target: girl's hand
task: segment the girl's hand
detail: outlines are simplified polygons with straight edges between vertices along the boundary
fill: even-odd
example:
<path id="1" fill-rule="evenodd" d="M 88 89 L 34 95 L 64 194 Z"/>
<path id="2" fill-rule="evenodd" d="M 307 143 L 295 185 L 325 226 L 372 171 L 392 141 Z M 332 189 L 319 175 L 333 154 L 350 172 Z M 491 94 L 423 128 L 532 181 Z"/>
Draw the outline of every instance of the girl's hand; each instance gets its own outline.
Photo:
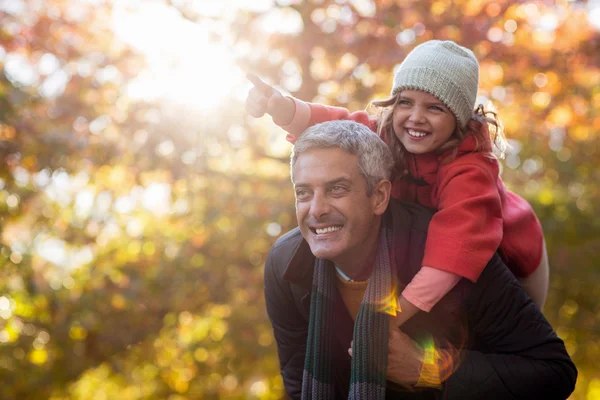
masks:
<path id="1" fill-rule="evenodd" d="M 394 326 L 393 319 L 390 319 L 389 330 L 387 378 L 392 381 L 401 385 L 406 385 L 410 386 L 414 385 L 418 382 L 424 359 L 424 350 L 406 334 Z M 352 350 L 353 340 L 347 353 L 352 357 Z"/>
<path id="2" fill-rule="evenodd" d="M 262 117 L 265 113 L 269 114 L 277 125 L 283 126 L 291 123 L 295 113 L 295 105 L 292 99 L 284 96 L 276 89 L 264 82 L 258 76 L 248 73 L 247 77 L 254 86 L 250 91 L 246 100 L 246 109 L 249 114 L 256 118 Z"/>

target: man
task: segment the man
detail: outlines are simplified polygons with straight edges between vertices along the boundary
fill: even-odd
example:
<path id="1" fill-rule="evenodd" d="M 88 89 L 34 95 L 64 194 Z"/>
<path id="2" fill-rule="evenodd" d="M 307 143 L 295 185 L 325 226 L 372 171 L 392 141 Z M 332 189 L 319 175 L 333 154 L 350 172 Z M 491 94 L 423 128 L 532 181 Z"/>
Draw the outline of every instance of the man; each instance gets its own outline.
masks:
<path id="1" fill-rule="evenodd" d="M 396 313 L 395 300 L 400 288 L 411 280 L 420 267 L 431 212 L 417 205 L 390 199 L 392 158 L 387 146 L 365 126 L 349 121 L 332 121 L 310 127 L 296 143 L 291 161 L 291 171 L 296 197 L 296 210 L 299 228 L 281 237 L 272 248 L 265 267 L 265 294 L 268 313 L 274 330 L 285 388 L 290 397 L 310 399 L 345 398 L 449 399 L 566 398 L 573 391 L 577 372 L 561 341 L 497 255 L 492 259 L 476 284 L 463 280 L 428 313 L 421 313 L 407 321 L 399 331 L 389 320 Z"/>

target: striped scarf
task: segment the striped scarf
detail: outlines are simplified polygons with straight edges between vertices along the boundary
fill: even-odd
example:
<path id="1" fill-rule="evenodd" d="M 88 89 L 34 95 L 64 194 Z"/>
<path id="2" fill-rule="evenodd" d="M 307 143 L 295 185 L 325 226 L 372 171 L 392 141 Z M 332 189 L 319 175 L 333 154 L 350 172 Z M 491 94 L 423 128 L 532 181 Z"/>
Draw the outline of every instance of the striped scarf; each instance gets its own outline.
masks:
<path id="1" fill-rule="evenodd" d="M 395 311 L 396 289 L 396 279 L 390 259 L 391 230 L 382 225 L 376 257 L 375 266 L 370 279 L 354 325 L 349 398 L 364 400 L 385 399 L 387 367 L 389 312 L 391 307 Z M 330 323 L 333 319 L 333 297 L 335 293 L 335 268 L 329 260 L 317 259 L 315 263 L 311 299 L 308 338 L 302 385 L 302 400 L 334 399 L 333 367 L 331 353 L 331 346 L 335 327 Z"/>

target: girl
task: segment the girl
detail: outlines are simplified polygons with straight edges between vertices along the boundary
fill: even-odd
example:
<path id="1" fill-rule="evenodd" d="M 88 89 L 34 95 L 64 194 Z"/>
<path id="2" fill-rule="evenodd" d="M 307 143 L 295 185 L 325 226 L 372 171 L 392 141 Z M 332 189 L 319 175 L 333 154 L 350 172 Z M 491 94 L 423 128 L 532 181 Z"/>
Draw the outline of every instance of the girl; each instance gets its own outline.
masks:
<path id="1" fill-rule="evenodd" d="M 379 134 L 390 145 L 396 164 L 396 176 L 393 182 L 392 197 L 413 201 L 437 210 L 430 223 L 422 268 L 402 292 L 398 300 L 401 312 L 395 317 L 398 326 L 421 310 L 427 312 L 464 277 L 472 281 L 476 280 L 497 249 L 505 262 L 537 305 L 542 308 L 545 301 L 548 284 L 548 264 L 541 226 L 530 205 L 523 199 L 505 188 L 499 176 L 499 163 L 492 153 L 492 143 L 502 150 L 505 144 L 494 113 L 485 112 L 481 105 L 475 109 L 478 86 L 479 63 L 471 51 L 453 42 L 432 40 L 417 46 L 403 61 L 395 75 L 390 98 L 372 103 L 381 110 L 376 119 L 363 111 L 349 113 L 346 109 L 302 102 L 297 99 L 286 97 L 254 76 L 248 76 L 255 86 L 250 92 L 245 107 L 255 118 L 269 112 L 275 122 L 289 132 L 287 139 L 292 143 L 309 126 L 329 120 L 348 119 L 363 123 Z M 487 125 L 492 125 L 491 135 Z"/>

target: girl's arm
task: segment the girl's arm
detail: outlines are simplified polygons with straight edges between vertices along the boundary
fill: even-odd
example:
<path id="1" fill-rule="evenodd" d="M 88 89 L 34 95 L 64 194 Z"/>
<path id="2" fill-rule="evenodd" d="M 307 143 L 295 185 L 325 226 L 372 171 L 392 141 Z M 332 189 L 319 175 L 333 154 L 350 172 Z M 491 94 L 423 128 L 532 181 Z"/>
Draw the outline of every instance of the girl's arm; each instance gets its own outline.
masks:
<path id="1" fill-rule="evenodd" d="M 423 262 L 424 265 L 459 275 L 475 282 L 499 246 L 503 236 L 503 221 L 501 197 L 497 186 L 498 168 L 496 161 L 488 159 L 480 153 L 470 153 L 446 165 L 441 166 L 438 175 L 437 211 L 434 215 L 429 226 Z"/>
<path id="2" fill-rule="evenodd" d="M 294 115 L 290 123 L 283 125 L 279 124 L 280 127 L 288 132 L 286 139 L 293 144 L 305 130 L 309 127 L 319 123 L 334 120 L 351 120 L 362 124 L 368 127 L 375 132 L 377 131 L 377 121 L 365 111 L 359 111 L 351 113 L 346 108 L 329 106 L 314 103 L 310 103 L 291 97 L 287 98 L 293 100 L 295 107 Z"/>
<path id="3" fill-rule="evenodd" d="M 433 306 L 453 288 L 460 281 L 461 276 L 434 268 L 423 266 L 406 287 L 398 299 L 400 310 L 395 319 L 396 326 L 400 326 L 406 321 L 420 311 L 429 312 Z"/>
<path id="4" fill-rule="evenodd" d="M 263 81 L 255 75 L 249 73 L 248 78 L 254 86 L 249 92 L 246 101 L 246 109 L 252 117 L 260 118 L 266 113 L 272 116 L 274 123 L 288 132 L 287 140 L 294 143 L 303 132 L 309 127 L 322 122 L 334 120 L 352 120 L 367 126 L 373 131 L 377 132 L 377 121 L 365 111 L 350 113 L 346 108 L 333 107 L 312 103 L 307 103 L 292 97 L 284 96 L 276 89 Z"/>
<path id="5" fill-rule="evenodd" d="M 450 165 L 441 167 L 438 179 L 437 207 L 438 211 L 434 214 L 429 226 L 422 268 L 404 290 L 398 300 L 402 311 L 396 317 L 396 325 L 400 326 L 419 311 L 428 311 L 458 283 L 462 276 L 476 282 L 481 272 L 498 248 L 502 239 L 503 228 L 501 200 L 496 181 L 497 172 L 496 165 L 486 159 L 480 154 L 472 153 L 460 161 L 455 161 Z"/>

